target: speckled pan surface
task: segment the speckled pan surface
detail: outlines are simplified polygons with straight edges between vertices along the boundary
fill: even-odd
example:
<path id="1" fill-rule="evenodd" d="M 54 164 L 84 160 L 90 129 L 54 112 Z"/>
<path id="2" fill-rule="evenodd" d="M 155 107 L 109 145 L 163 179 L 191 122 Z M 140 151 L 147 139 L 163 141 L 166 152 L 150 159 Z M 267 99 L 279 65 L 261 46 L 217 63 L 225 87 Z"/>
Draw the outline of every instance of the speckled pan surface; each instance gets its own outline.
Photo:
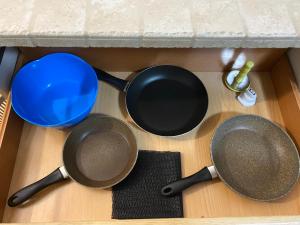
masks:
<path id="1" fill-rule="evenodd" d="M 241 194 L 254 199 L 264 201 L 270 201 L 283 197 L 291 190 L 298 180 L 299 172 L 299 155 L 296 147 L 289 135 L 281 128 L 270 121 L 261 117 L 253 115 L 240 115 L 232 118 L 226 121 L 217 129 L 212 141 L 211 149 L 212 159 L 220 178 L 234 190 Z"/>

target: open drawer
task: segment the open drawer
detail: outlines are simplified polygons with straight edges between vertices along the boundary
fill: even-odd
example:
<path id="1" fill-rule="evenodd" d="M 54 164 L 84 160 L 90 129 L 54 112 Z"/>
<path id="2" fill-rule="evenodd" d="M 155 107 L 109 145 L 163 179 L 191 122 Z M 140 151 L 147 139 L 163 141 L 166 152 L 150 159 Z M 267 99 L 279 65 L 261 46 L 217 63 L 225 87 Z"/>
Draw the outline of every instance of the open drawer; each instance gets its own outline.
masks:
<path id="1" fill-rule="evenodd" d="M 173 64 L 183 66 L 193 71 L 202 80 L 208 91 L 209 99 L 209 108 L 204 121 L 196 128 L 187 134 L 179 137 L 160 137 L 141 130 L 132 123 L 127 115 L 121 100 L 122 96 L 116 89 L 104 83 L 100 82 L 99 94 L 93 112 L 99 112 L 110 115 L 128 122 L 136 137 L 140 149 L 164 151 L 180 151 L 182 159 L 182 172 L 184 176 L 194 173 L 204 166 L 210 164 L 210 142 L 215 128 L 226 119 L 238 114 L 257 114 L 276 122 L 286 128 L 299 146 L 300 142 L 300 128 L 299 124 L 300 116 L 299 93 L 294 81 L 293 74 L 283 49 L 237 50 L 256 61 L 256 70 L 250 74 L 252 85 L 258 94 L 257 104 L 249 108 L 243 107 L 235 98 L 235 94 L 226 89 L 222 82 L 223 70 L 229 69 L 221 63 L 222 50 L 193 50 L 179 49 L 175 50 L 149 49 L 38 49 L 23 48 L 19 62 L 19 67 L 27 61 L 51 51 L 68 51 L 80 55 L 93 65 L 112 71 L 120 77 L 125 78 L 133 71 L 151 64 Z M 7 197 L 22 187 L 46 175 L 61 164 L 62 148 L 67 135 L 66 131 L 49 128 L 41 128 L 23 122 L 10 108 L 10 102 L 7 111 L 7 119 L 4 125 L 5 129 L 0 151 L 1 181 L 0 212 L 3 217 L 2 222 L 9 223 L 53 222 L 90 221 L 97 221 L 110 220 L 112 201 L 110 189 L 106 190 L 93 189 L 81 186 L 74 182 L 67 182 L 56 185 L 40 193 L 30 202 L 23 207 L 11 208 L 6 206 Z M 183 193 L 184 212 L 185 218 L 210 218 L 212 219 L 186 220 L 187 223 L 207 222 L 213 224 L 223 220 L 212 218 L 229 217 L 274 216 L 295 216 L 300 214 L 300 182 L 288 196 L 278 201 L 272 202 L 259 202 L 247 199 L 233 192 L 220 181 L 215 181 L 210 183 L 198 185 L 187 190 Z M 184 223 L 185 220 L 155 220 L 164 223 Z M 300 219 L 296 217 L 287 217 L 285 221 L 294 221 Z M 277 219 L 264 218 L 275 223 Z M 241 220 L 241 221 L 256 222 L 260 220 Z M 233 224 L 233 220 L 227 219 L 228 224 Z"/>

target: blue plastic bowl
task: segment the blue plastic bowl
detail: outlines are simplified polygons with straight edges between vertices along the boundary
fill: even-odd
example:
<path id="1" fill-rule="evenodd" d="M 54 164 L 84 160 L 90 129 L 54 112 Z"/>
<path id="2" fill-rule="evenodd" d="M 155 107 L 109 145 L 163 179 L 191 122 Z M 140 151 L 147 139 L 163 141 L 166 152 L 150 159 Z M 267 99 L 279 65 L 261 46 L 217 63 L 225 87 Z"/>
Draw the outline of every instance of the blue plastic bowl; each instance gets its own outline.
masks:
<path id="1" fill-rule="evenodd" d="M 45 127 L 66 127 L 74 125 L 84 119 L 90 112 L 96 100 L 98 89 L 98 82 L 96 74 L 93 68 L 86 62 L 80 58 L 72 54 L 66 53 L 49 54 L 37 60 L 31 62 L 22 67 L 17 73 L 13 80 L 12 87 L 12 107 L 18 115 L 29 123 Z"/>

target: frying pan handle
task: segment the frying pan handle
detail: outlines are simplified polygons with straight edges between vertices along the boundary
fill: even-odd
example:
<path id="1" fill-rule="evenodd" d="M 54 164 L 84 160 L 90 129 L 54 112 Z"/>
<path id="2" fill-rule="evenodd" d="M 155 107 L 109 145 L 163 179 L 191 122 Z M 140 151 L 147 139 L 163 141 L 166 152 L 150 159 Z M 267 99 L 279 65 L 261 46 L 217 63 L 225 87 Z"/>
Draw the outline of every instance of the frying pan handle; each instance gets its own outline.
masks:
<path id="1" fill-rule="evenodd" d="M 64 167 L 59 167 L 61 168 L 58 168 L 47 176 L 36 182 L 23 188 L 17 192 L 12 195 L 8 200 L 8 206 L 13 207 L 14 207 L 28 200 L 34 195 L 50 185 L 59 182 L 68 178 L 68 176 L 66 172 L 65 171 Z"/>
<path id="2" fill-rule="evenodd" d="M 115 77 L 108 73 L 100 69 L 96 68 L 94 68 L 95 71 L 97 75 L 98 79 L 106 82 L 112 85 L 117 88 L 121 91 L 125 92 L 128 81 Z"/>
<path id="3" fill-rule="evenodd" d="M 216 177 L 216 175 L 215 171 L 213 167 L 204 167 L 203 169 L 196 173 L 192 175 L 181 179 L 171 183 L 165 186 L 161 189 L 161 194 L 165 196 L 173 196 L 179 193 L 193 185 L 201 182 L 208 181 L 209 181 Z"/>

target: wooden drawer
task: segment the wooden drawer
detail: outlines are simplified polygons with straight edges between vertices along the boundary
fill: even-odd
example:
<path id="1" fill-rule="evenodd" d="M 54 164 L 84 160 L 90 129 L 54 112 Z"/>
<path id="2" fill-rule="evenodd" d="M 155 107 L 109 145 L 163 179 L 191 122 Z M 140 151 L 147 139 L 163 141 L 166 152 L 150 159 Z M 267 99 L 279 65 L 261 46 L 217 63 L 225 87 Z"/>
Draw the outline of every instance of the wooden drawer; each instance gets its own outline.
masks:
<path id="1" fill-rule="evenodd" d="M 250 74 L 252 85 L 258 95 L 257 104 L 253 107 L 247 108 L 240 105 L 235 99 L 235 94 L 227 90 L 222 82 L 223 72 L 210 72 L 227 70 L 220 59 L 223 50 L 212 49 L 200 50 L 182 49 L 172 50 L 155 49 L 148 50 L 124 49 L 33 49 L 23 48 L 19 62 L 19 66 L 28 61 L 51 51 L 70 51 L 82 56 L 92 64 L 115 72 L 119 77 L 126 78 L 131 72 L 125 72 L 139 69 L 147 65 L 167 63 L 184 66 L 194 71 L 204 83 L 208 91 L 210 101 L 208 112 L 203 123 L 195 129 L 184 136 L 176 137 L 161 137 L 147 133 L 139 129 L 130 121 L 122 104 L 122 95 L 114 88 L 104 83 L 100 82 L 99 94 L 93 112 L 100 112 L 110 115 L 128 122 L 137 139 L 139 149 L 165 151 L 180 151 L 182 155 L 182 174 L 186 176 L 195 172 L 206 165 L 210 165 L 210 141 L 216 127 L 226 119 L 238 114 L 258 114 L 278 123 L 287 129 L 298 145 L 300 141 L 300 111 L 298 97 L 298 90 L 294 84 L 293 75 L 283 49 L 273 50 L 236 50 L 257 62 L 256 71 Z M 0 211 L 4 223 L 60 222 L 83 221 L 107 221 L 111 219 L 111 189 L 103 190 L 87 188 L 70 181 L 56 185 L 40 193 L 30 202 L 23 207 L 11 208 L 6 206 L 7 197 L 20 188 L 44 176 L 62 164 L 61 158 L 62 148 L 68 132 L 51 128 L 42 128 L 31 125 L 18 118 L 10 107 L 9 102 L 8 117 L 5 123 L 5 128 L 0 151 L 1 180 Z M 194 186 L 183 193 L 185 218 L 210 218 L 212 219 L 178 220 L 155 220 L 155 223 L 176 224 L 186 223 L 197 224 L 201 223 L 210 224 L 236 224 L 240 221 L 246 223 L 256 223 L 264 221 L 278 223 L 282 220 L 268 216 L 296 216 L 300 213 L 300 182 L 286 198 L 270 203 L 253 201 L 240 196 L 233 192 L 219 180 L 213 182 Z M 283 221 L 300 221 L 300 217 L 286 217 Z M 240 219 L 237 217 L 251 217 L 253 216 L 267 216 L 255 219 Z M 118 56 L 122 57 L 117 59 L 118 66 L 114 67 L 114 58 Z M 153 223 L 149 221 L 140 221 L 137 223 Z M 226 219 L 219 218 L 230 217 Z"/>

